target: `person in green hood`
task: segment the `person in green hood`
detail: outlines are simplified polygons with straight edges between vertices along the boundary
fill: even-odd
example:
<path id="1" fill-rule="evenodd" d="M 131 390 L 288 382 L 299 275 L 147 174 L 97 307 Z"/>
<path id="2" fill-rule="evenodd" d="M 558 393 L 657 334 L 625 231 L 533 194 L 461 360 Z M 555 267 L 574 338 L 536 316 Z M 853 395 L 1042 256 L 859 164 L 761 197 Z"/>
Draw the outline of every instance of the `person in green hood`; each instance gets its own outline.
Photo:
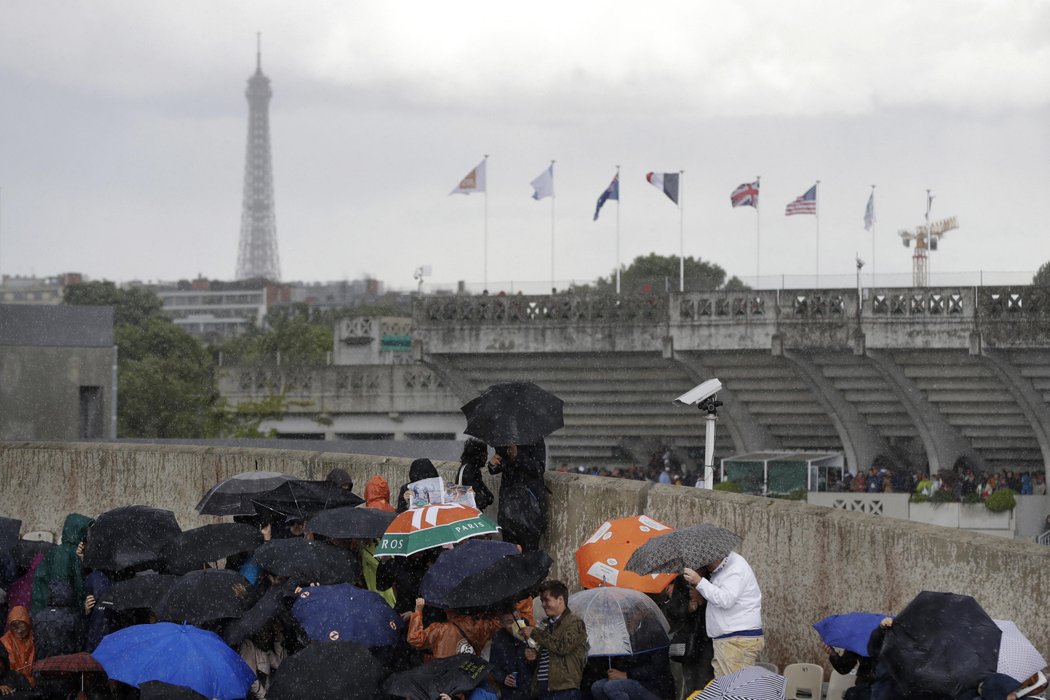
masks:
<path id="1" fill-rule="evenodd" d="M 31 610 L 33 615 L 48 607 L 49 592 L 51 583 L 57 581 L 66 581 L 73 591 L 73 608 L 83 610 L 85 595 L 82 570 L 83 545 L 89 528 L 94 521 L 87 516 L 73 513 L 66 516 L 60 545 L 50 549 L 37 569 L 33 580 Z"/>

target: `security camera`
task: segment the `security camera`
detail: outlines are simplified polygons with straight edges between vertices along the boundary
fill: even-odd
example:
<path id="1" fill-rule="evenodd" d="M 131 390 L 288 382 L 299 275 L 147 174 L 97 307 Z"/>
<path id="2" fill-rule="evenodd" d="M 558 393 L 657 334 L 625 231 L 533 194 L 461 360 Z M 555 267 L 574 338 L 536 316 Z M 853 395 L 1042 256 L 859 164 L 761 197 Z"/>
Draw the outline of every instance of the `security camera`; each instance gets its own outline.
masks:
<path id="1" fill-rule="evenodd" d="M 674 404 L 680 406 L 692 406 L 711 398 L 722 389 L 722 383 L 715 377 L 704 382 L 673 400 Z"/>

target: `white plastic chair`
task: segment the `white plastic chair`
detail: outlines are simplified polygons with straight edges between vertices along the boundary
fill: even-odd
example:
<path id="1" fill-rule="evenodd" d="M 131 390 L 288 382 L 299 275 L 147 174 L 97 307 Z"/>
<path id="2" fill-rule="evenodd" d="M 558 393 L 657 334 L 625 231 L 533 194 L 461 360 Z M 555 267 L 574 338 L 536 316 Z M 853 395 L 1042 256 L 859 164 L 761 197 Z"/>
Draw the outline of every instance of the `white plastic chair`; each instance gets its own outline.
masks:
<path id="1" fill-rule="evenodd" d="M 22 538 L 23 540 L 53 543 L 55 542 L 55 536 L 51 531 L 38 530 L 25 533 Z"/>
<path id="2" fill-rule="evenodd" d="M 783 674 L 786 679 L 785 700 L 821 700 L 823 688 L 823 667 L 817 664 L 805 663 L 795 663 L 786 666 Z"/>
<path id="3" fill-rule="evenodd" d="M 844 675 L 832 670 L 828 685 L 826 700 L 842 700 L 845 691 L 854 685 L 856 681 L 856 674 L 852 673 Z"/>

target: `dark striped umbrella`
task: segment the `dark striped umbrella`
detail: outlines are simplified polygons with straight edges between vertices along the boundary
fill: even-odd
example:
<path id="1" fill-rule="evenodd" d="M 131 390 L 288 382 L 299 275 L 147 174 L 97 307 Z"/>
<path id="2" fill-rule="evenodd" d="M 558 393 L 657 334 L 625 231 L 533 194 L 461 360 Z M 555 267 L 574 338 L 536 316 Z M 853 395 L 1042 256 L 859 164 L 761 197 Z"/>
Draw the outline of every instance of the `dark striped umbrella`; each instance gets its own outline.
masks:
<path id="1" fill-rule="evenodd" d="M 682 528 L 649 540 L 633 553 L 627 563 L 627 569 L 638 574 L 645 575 L 656 573 L 680 573 L 686 568 L 698 570 L 725 557 L 740 546 L 742 539 L 730 531 L 709 523 Z"/>
<path id="2" fill-rule="evenodd" d="M 759 666 L 750 666 L 734 673 L 716 678 L 707 685 L 702 691 L 698 691 L 689 696 L 689 700 L 784 700 L 786 681 L 785 677 Z"/>

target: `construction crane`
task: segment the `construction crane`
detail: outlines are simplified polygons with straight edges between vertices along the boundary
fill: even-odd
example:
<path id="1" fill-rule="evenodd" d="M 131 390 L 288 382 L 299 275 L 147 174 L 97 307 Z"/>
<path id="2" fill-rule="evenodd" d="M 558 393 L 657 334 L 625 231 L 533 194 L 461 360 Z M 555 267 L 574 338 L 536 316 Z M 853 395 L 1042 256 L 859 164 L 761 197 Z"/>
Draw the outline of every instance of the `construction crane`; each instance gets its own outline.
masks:
<path id="1" fill-rule="evenodd" d="M 900 230 L 898 234 L 901 238 L 904 247 L 911 247 L 911 243 L 915 241 L 915 247 L 913 255 L 913 287 L 927 287 L 929 279 L 929 266 L 928 253 L 937 250 L 940 238 L 947 232 L 958 228 L 957 220 L 954 216 L 931 223 L 930 218 L 930 212 L 934 195 L 927 189 L 927 205 L 925 217 L 925 224 L 916 227 L 914 231 L 908 230 Z"/>

